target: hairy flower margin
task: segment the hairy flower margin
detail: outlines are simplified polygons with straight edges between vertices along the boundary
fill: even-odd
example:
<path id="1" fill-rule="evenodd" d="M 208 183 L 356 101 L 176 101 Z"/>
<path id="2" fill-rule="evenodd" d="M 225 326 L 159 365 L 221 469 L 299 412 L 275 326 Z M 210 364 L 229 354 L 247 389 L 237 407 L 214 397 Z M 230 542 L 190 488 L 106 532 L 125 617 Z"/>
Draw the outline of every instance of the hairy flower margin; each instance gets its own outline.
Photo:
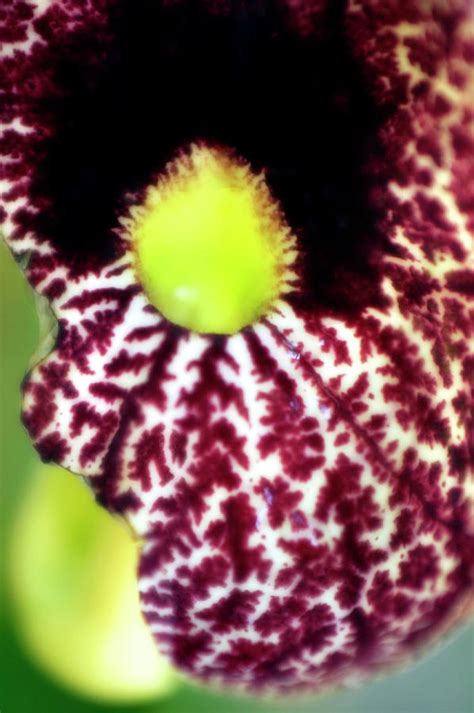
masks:
<path id="1" fill-rule="evenodd" d="M 225 0 L 0 0 L 1 230 L 15 256 L 27 259 L 26 274 L 37 293 L 47 298 L 59 324 L 55 348 L 35 366 L 24 383 L 24 421 L 40 454 L 85 477 L 103 505 L 126 518 L 142 541 L 139 582 L 143 612 L 162 652 L 193 678 L 256 692 L 297 692 L 357 681 L 388 666 L 411 658 L 416 650 L 447 631 L 473 608 L 473 276 L 474 178 L 472 129 L 473 25 L 467 1 L 284 0 L 232 3 Z M 195 141 L 228 146 L 265 175 L 300 243 L 299 288 L 256 324 L 227 338 L 195 334 L 170 324 L 149 303 L 133 269 L 128 243 L 120 237 L 119 220 L 174 155 Z"/>

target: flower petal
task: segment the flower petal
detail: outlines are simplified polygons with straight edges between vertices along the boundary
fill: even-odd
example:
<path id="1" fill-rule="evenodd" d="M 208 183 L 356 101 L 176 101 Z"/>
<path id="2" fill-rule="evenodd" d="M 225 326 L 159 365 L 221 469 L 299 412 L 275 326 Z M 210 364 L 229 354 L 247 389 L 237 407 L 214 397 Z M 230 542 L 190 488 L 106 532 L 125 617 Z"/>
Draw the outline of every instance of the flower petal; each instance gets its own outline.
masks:
<path id="1" fill-rule="evenodd" d="M 472 310 L 472 146 L 468 97 L 474 83 L 467 2 L 351 2 L 343 12 L 341 3 L 283 1 L 269 11 L 266 5 L 244 3 L 235 16 L 225 2 L 178 3 L 96 2 L 89 5 L 46 2 L 31 12 L 29 3 L 14 3 L 4 25 L 11 34 L 1 69 L 12 91 L 4 122 L 4 176 L 12 190 L 5 197 L 5 232 L 14 252 L 32 251 L 28 274 L 37 290 L 48 296 L 60 323 L 56 350 L 33 370 L 25 386 L 25 421 L 41 453 L 88 477 L 103 505 L 124 514 L 144 542 L 139 578 L 143 610 L 162 650 L 181 668 L 197 678 L 257 690 L 291 691 L 356 680 L 403 659 L 462 618 L 472 600 Z M 192 334 L 172 326 L 148 305 L 115 227 L 122 208 L 142 191 L 174 151 L 197 137 L 233 146 L 257 168 L 267 167 L 267 178 L 300 241 L 302 290 L 253 327 L 227 338 Z M 30 95 L 18 87 L 33 61 L 37 69 Z"/>

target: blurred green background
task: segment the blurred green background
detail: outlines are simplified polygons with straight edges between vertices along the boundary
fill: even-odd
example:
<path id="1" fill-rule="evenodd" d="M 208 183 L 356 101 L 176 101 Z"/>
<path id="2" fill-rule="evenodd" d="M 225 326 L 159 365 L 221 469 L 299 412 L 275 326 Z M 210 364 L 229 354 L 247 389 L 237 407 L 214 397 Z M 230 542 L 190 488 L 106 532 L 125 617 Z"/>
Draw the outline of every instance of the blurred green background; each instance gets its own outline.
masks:
<path id="1" fill-rule="evenodd" d="M 38 481 L 38 459 L 19 421 L 20 401 L 19 386 L 38 341 L 38 326 L 33 296 L 20 271 L 4 247 L 0 245 L 0 481 L 1 606 L 0 617 L 0 713 L 97 713 L 101 711 L 119 711 L 134 713 L 258 713 L 291 713 L 295 712 L 334 713 L 472 713 L 474 706 L 474 626 L 465 628 L 454 636 L 450 643 L 427 656 L 407 671 L 392 674 L 364 687 L 303 701 L 262 702 L 215 694 L 179 681 L 165 684 L 162 691 L 144 703 L 126 703 L 118 700 L 99 702 L 86 693 L 79 693 L 80 685 L 73 691 L 70 685 L 47 671 L 51 670 L 32 649 L 25 634 L 25 623 L 18 620 L 18 604 L 13 593 L 11 571 L 12 531 L 17 532 L 19 514 Z M 38 587 L 34 582 L 44 575 L 40 559 L 30 581 L 25 582 L 27 601 L 34 602 Z M 33 615 L 32 622 L 42 631 L 48 631 L 47 622 L 41 622 L 42 611 L 39 607 L 37 621 Z M 86 651 L 83 655 L 84 666 L 91 664 Z M 26 538 L 28 542 L 35 542 L 36 532 Z M 101 521 L 94 532 L 108 526 Z M 94 549 L 96 545 L 93 540 L 87 547 Z M 82 623 L 78 622 L 78 637 Z M 48 641 L 42 642 L 47 651 Z"/>

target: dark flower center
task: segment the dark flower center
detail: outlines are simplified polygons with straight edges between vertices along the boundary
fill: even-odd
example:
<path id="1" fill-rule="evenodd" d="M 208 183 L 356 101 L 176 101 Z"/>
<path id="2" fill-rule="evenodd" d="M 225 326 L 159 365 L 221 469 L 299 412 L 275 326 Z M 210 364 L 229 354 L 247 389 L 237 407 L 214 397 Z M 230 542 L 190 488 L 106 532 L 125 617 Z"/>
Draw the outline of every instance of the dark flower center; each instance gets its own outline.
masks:
<path id="1" fill-rule="evenodd" d="M 352 55 L 342 20 L 344 2 L 330 2 L 326 18 L 312 35 L 301 36 L 282 3 L 261 0 L 250 3 L 230 3 L 228 10 L 211 11 L 208 3 L 184 0 L 176 3 L 140 1 L 118 3 L 110 18 L 110 42 L 102 60 L 92 64 L 79 61 L 70 42 L 59 50 L 64 56 L 58 71 L 68 98 L 55 107 L 57 131 L 49 143 L 39 189 L 52 198 L 53 210 L 41 218 L 43 232 L 79 263 L 88 263 L 93 256 L 109 260 L 119 249 L 114 231 L 127 194 L 143 191 L 179 149 L 195 141 L 231 146 L 249 162 L 256 173 L 265 168 L 270 189 L 281 204 L 292 230 L 299 237 L 304 289 L 298 298 L 302 306 L 348 313 L 378 301 L 377 257 L 388 248 L 377 227 L 378 216 L 371 199 L 371 186 L 386 180 L 376 135 L 385 117 L 370 98 Z M 86 39 L 78 36 L 76 44 L 79 56 Z M 95 53 L 91 43 L 101 40 L 87 38 L 88 55 Z"/>

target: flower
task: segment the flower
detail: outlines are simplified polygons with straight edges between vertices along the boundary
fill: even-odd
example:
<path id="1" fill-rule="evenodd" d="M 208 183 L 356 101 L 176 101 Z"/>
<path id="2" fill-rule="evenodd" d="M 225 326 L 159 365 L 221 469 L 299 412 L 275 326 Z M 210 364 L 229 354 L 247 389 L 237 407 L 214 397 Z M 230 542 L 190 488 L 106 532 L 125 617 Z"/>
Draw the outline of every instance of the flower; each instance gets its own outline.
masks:
<path id="1" fill-rule="evenodd" d="M 25 1 L 1 9 L 1 37 L 3 232 L 14 254 L 27 257 L 26 273 L 36 291 L 48 300 L 58 324 L 54 349 L 33 368 L 24 384 L 24 421 L 43 460 L 53 460 L 86 478 L 104 507 L 123 515 L 143 542 L 139 578 L 143 612 L 162 652 L 193 678 L 254 691 L 292 692 L 352 682 L 406 659 L 461 620 L 473 606 L 472 381 L 472 113 L 467 100 L 473 85 L 472 21 L 465 0 L 414 2 L 289 0 L 231 3 L 224 0 L 67 0 Z M 153 185 L 169 185 L 178 154 L 186 163 L 197 149 L 211 154 L 220 145 L 253 176 L 262 176 L 273 206 L 297 240 L 291 280 L 251 323 L 231 334 L 212 334 L 175 325 L 156 308 L 138 269 L 131 214 L 142 211 Z"/>

